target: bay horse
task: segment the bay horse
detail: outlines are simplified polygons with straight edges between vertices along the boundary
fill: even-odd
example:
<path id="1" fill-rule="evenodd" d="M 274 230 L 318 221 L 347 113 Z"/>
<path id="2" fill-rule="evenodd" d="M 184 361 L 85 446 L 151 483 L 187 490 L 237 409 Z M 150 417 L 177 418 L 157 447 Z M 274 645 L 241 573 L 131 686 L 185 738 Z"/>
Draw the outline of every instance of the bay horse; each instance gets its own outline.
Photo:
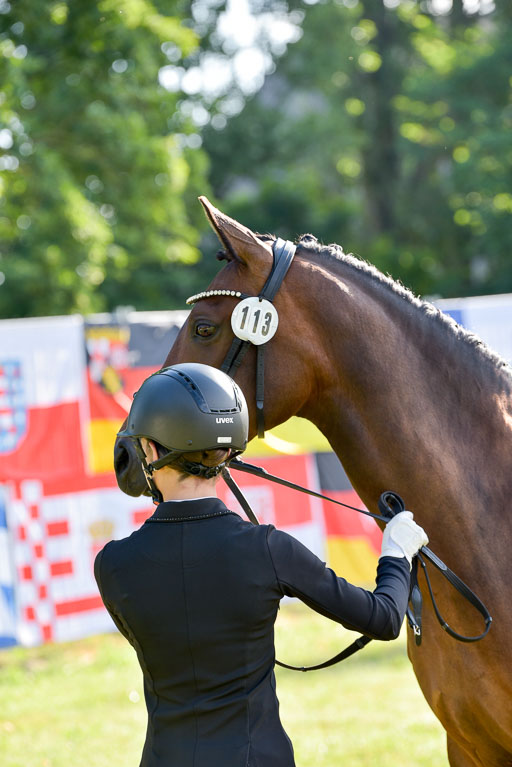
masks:
<path id="1" fill-rule="evenodd" d="M 478 594 L 494 618 L 492 630 L 482 642 L 461 644 L 442 631 L 425 599 L 422 644 L 418 647 L 408 629 L 408 654 L 425 698 L 446 730 L 450 767 L 504 767 L 512 764 L 512 611 L 510 601 L 512 528 L 508 506 L 512 493 L 512 372 L 501 359 L 455 322 L 365 262 L 344 253 L 338 245 L 322 246 L 311 234 L 299 238 L 295 258 L 274 300 L 279 316 L 278 330 L 266 348 L 264 391 L 266 428 L 272 428 L 295 414 L 310 420 L 321 430 L 340 459 L 355 490 L 369 510 L 376 512 L 380 493 L 391 489 L 400 495 L 430 536 L 430 547 Z M 197 300 L 166 359 L 164 366 L 186 361 L 221 366 L 233 339 L 230 318 L 238 299 L 236 292 L 258 296 L 272 267 L 272 237 L 257 235 L 200 197 L 209 221 L 224 247 L 219 258 L 227 261 L 207 289 L 228 292 Z M 433 573 L 433 592 L 449 624 L 463 634 L 480 634 L 482 618 L 440 577 Z M 120 488 L 131 495 L 141 495 L 146 485 L 130 444 L 118 439 L 115 449 L 115 467 Z M 250 437 L 256 433 L 255 380 L 256 353 L 253 346 L 235 375 L 247 398 L 251 419 Z"/>

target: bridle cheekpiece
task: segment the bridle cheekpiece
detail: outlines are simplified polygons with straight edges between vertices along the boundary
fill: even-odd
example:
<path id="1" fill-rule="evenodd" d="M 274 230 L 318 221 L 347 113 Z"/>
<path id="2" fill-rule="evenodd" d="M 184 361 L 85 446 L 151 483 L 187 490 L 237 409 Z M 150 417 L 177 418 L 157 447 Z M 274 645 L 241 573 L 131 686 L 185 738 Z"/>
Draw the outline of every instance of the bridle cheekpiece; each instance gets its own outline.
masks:
<path id="1" fill-rule="evenodd" d="M 292 242 L 277 238 L 273 245 L 273 263 L 271 271 L 260 293 L 256 296 L 229 289 L 216 289 L 204 291 L 188 298 L 186 303 L 190 305 L 207 298 L 223 296 L 228 296 L 240 299 L 231 314 L 231 326 L 235 336 L 220 369 L 229 375 L 234 376 L 250 346 L 257 346 L 256 379 L 256 404 L 258 437 L 263 438 L 265 429 L 264 418 L 264 345 L 274 336 L 278 326 L 278 313 L 272 302 L 292 262 L 297 248 Z"/>

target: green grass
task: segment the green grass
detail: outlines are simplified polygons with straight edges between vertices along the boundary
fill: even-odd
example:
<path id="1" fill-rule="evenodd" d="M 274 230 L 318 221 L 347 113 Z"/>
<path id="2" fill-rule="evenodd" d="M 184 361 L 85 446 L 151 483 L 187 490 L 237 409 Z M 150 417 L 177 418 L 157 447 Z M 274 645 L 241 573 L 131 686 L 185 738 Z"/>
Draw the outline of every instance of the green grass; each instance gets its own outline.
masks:
<path id="1" fill-rule="evenodd" d="M 140 673 L 134 652 L 122 637 L 112 634 L 64 644 L 49 645 L 33 649 L 13 649 L 0 652 L 0 764 L 5 767 L 138 767 L 144 737 L 146 721 Z M 304 674 L 278 669 L 277 674 L 282 721 L 295 746 L 297 767 L 447 767 L 444 732 L 422 697 L 406 656 L 405 641 L 402 637 L 394 643 L 373 643 L 349 660 L 330 669 Z M 290 603 L 281 609 L 276 632 L 277 656 L 287 662 L 302 664 L 318 662 L 337 652 L 355 636 L 301 606 Z"/>

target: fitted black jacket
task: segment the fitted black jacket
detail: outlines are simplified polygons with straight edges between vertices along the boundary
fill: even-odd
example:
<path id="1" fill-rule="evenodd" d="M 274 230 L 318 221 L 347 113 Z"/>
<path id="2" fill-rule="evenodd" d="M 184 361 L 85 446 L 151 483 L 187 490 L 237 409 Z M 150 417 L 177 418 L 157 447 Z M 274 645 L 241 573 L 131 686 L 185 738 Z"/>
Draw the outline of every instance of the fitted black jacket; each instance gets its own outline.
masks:
<path id="1" fill-rule="evenodd" d="M 321 614 L 376 639 L 392 639 L 398 635 L 406 607 L 410 578 L 406 558 L 381 558 L 377 573 L 377 587 L 373 593 L 347 583 L 291 536 L 268 525 L 254 526 L 229 510 L 216 498 L 161 503 L 142 527 L 127 538 L 108 543 L 95 560 L 95 574 L 103 601 L 120 631 L 135 648 L 143 673 L 149 724 L 140 767 L 294 767 L 293 747 L 281 724 L 274 675 L 274 623 L 281 598 L 285 595 L 297 597 Z"/>

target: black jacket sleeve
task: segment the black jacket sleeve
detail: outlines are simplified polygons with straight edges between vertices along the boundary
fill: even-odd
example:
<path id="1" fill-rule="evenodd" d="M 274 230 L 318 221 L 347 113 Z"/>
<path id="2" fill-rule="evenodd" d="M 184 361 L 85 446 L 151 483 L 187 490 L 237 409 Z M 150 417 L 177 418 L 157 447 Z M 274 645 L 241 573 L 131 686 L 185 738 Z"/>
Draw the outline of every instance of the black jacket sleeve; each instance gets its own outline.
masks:
<path id="1" fill-rule="evenodd" d="M 114 623 L 122 635 L 133 645 L 134 643 L 131 634 L 119 615 L 116 612 L 108 600 L 105 593 L 105 586 L 104 577 L 102 573 L 102 563 L 105 547 L 97 555 L 94 562 L 94 574 L 102 600 Z"/>
<path id="2" fill-rule="evenodd" d="M 383 557 L 377 567 L 376 588 L 373 592 L 353 585 L 339 577 L 308 549 L 290 535 L 269 526 L 267 541 L 276 576 L 284 595 L 298 598 L 314 610 L 352 630 L 359 631 L 374 639 L 388 640 L 396 638 L 399 634 L 407 605 L 410 581 L 410 569 L 406 558 Z"/>

